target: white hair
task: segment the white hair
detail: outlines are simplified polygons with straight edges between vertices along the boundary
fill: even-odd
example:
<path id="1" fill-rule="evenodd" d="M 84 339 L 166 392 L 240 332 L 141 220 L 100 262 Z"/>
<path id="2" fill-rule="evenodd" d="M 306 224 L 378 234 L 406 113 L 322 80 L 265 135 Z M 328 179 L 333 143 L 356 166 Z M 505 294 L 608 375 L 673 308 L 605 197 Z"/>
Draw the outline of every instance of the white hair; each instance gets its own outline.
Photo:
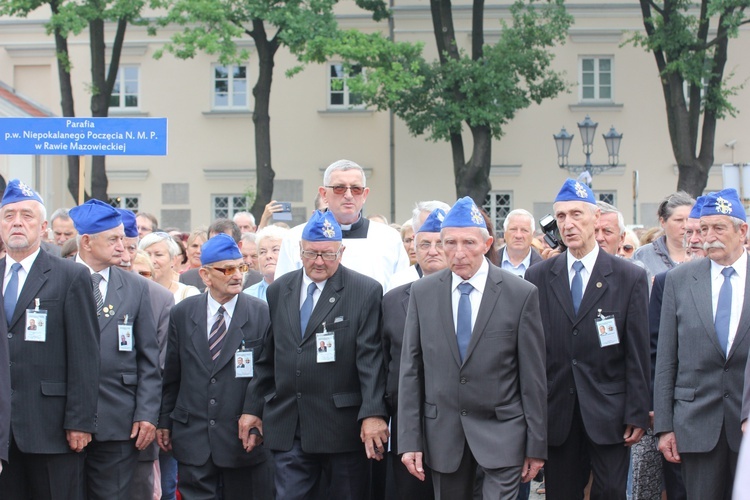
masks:
<path id="1" fill-rule="evenodd" d="M 621 212 L 614 206 L 606 202 L 599 200 L 596 204 L 600 210 L 602 215 L 609 213 L 613 213 L 617 214 L 618 226 L 620 235 L 622 235 L 627 229 L 624 222 L 624 218 Z"/>
<path id="2" fill-rule="evenodd" d="M 533 215 L 528 211 L 524 209 L 514 209 L 507 215 L 503 223 L 503 230 L 507 231 L 509 224 L 510 219 L 513 217 L 526 217 L 529 219 L 531 232 L 533 234 L 536 229 L 535 221 Z"/>
<path id="3" fill-rule="evenodd" d="M 427 212 L 428 215 L 436 209 L 440 208 L 447 214 L 450 210 L 450 205 L 441 201 L 435 200 L 425 201 L 417 202 L 412 212 L 412 217 L 411 221 L 415 233 L 419 232 L 420 227 L 421 229 L 420 217 L 423 212 Z"/>
<path id="4" fill-rule="evenodd" d="M 256 224 L 255 219 L 252 213 L 245 211 L 235 212 L 232 219 L 236 224 L 238 217 L 245 216 L 249 217 L 251 221 L 251 223 L 254 227 Z"/>
<path id="5" fill-rule="evenodd" d="M 259 248 L 261 244 L 265 239 L 281 240 L 285 237 L 289 230 L 278 226 L 271 225 L 266 227 L 259 231 L 256 235 L 255 242 Z"/>
<path id="6" fill-rule="evenodd" d="M 338 171 L 358 170 L 360 172 L 362 179 L 362 186 L 366 187 L 366 176 L 363 168 L 355 162 L 346 159 L 342 159 L 333 163 L 326 168 L 323 179 L 324 186 L 329 186 L 332 173 Z"/>
<path id="7" fill-rule="evenodd" d="M 171 258 L 174 258 L 180 251 L 175 241 L 167 233 L 159 232 L 146 234 L 139 244 L 139 249 L 144 251 L 152 245 L 161 242 L 165 242 L 167 246 L 168 252 Z"/>

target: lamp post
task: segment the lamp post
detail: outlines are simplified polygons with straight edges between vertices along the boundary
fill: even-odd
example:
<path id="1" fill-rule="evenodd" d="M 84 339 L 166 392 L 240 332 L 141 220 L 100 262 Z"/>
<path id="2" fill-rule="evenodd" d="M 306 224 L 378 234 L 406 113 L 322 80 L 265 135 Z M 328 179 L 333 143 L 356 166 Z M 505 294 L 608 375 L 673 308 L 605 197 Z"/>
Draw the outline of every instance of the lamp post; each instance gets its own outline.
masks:
<path id="1" fill-rule="evenodd" d="M 567 132 L 564 126 L 558 134 L 553 134 L 557 150 L 559 167 L 567 169 L 570 173 L 579 173 L 588 172 L 592 176 L 619 165 L 619 150 L 623 135 L 617 132 L 613 125 L 607 134 L 602 134 L 608 153 L 608 164 L 592 164 L 590 158 L 593 151 L 593 144 L 598 123 L 592 121 L 587 114 L 585 119 L 577 124 L 583 143 L 583 151 L 586 159 L 583 165 L 570 165 L 568 157 L 574 135 Z"/>

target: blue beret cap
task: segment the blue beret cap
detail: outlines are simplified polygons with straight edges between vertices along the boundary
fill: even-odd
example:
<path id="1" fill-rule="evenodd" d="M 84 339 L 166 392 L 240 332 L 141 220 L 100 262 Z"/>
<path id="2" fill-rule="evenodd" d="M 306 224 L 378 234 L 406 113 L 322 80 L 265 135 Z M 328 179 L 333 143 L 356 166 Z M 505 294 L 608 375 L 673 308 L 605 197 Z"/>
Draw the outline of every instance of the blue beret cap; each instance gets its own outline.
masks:
<path id="1" fill-rule="evenodd" d="M 556 203 L 566 201 L 581 201 L 596 205 L 596 200 L 592 190 L 586 185 L 568 177 L 563 185 L 554 201 Z"/>
<path id="2" fill-rule="evenodd" d="M 39 194 L 36 192 L 29 186 L 18 179 L 12 179 L 7 185 L 0 203 L 0 207 L 13 203 L 29 200 L 33 200 L 43 204 L 43 201 Z"/>
<path id="3" fill-rule="evenodd" d="M 124 227 L 126 237 L 131 238 L 138 237 L 139 233 L 138 232 L 135 213 L 130 210 L 119 208 L 115 210 L 117 210 L 121 216 Z"/>
<path id="4" fill-rule="evenodd" d="M 221 233 L 214 236 L 204 243 L 201 248 L 201 264 L 206 265 L 221 261 L 242 259 L 242 255 L 238 246 L 232 237 L 225 233 Z"/>
<path id="5" fill-rule="evenodd" d="M 74 223 L 75 228 L 79 234 L 96 234 L 116 227 L 122 224 L 122 218 L 120 214 L 115 208 L 108 204 L 96 199 L 92 199 L 83 204 L 70 209 L 69 214 Z"/>
<path id="6" fill-rule="evenodd" d="M 699 196 L 696 200 L 696 202 L 692 208 L 688 218 L 696 219 L 700 218 L 701 211 L 707 197 L 708 196 Z"/>
<path id="7" fill-rule="evenodd" d="M 446 216 L 445 212 L 441 209 L 437 208 L 430 213 L 420 228 L 418 232 L 419 233 L 425 232 L 436 233 L 440 232 L 443 222 Z"/>
<path id="8" fill-rule="evenodd" d="M 336 241 L 342 241 L 342 234 L 340 226 L 330 211 L 322 212 L 316 210 L 303 229 L 302 240 L 313 242 Z"/>
<path id="9" fill-rule="evenodd" d="M 466 196 L 456 201 L 456 202 L 445 217 L 440 228 L 455 227 L 468 227 L 487 228 L 485 221 L 478 207 L 470 197 Z"/>
<path id="10" fill-rule="evenodd" d="M 701 217 L 713 215 L 724 215 L 737 218 L 745 222 L 746 220 L 746 214 L 736 189 L 730 188 L 706 195 L 706 199 L 700 213 Z"/>

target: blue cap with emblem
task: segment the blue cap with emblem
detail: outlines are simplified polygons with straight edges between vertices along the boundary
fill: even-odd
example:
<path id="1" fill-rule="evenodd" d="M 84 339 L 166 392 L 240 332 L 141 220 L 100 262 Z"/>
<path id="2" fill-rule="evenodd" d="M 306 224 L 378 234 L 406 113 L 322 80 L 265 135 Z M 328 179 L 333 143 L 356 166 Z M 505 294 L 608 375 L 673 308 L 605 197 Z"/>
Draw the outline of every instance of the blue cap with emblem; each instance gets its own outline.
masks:
<path id="1" fill-rule="evenodd" d="M 563 185 L 554 201 L 554 203 L 568 201 L 580 201 L 596 205 L 596 200 L 593 191 L 586 185 L 574 179 L 568 178 Z"/>
<path id="2" fill-rule="evenodd" d="M 737 218 L 745 222 L 746 220 L 746 214 L 736 189 L 730 188 L 706 195 L 704 204 L 700 212 L 701 217 L 716 215 L 724 215 Z"/>
<path id="3" fill-rule="evenodd" d="M 708 196 L 699 196 L 696 200 L 696 202 L 692 208 L 688 218 L 695 219 L 699 219 L 700 217 L 701 211 L 707 197 Z"/>
<path id="4" fill-rule="evenodd" d="M 418 233 L 426 232 L 435 233 L 439 233 L 441 229 L 444 220 L 446 216 L 445 212 L 441 209 L 437 208 L 430 213 L 420 228 Z"/>
<path id="5" fill-rule="evenodd" d="M 221 261 L 242 259 L 242 254 L 237 244 L 232 237 L 225 233 L 221 233 L 212 237 L 201 246 L 201 265 L 206 265 Z"/>
<path id="6" fill-rule="evenodd" d="M 119 208 L 115 209 L 120 213 L 124 227 L 125 233 L 125 237 L 130 238 L 138 237 L 139 235 L 136 221 L 136 217 L 135 213 L 130 210 Z"/>
<path id="7" fill-rule="evenodd" d="M 40 195 L 29 186 L 18 179 L 12 179 L 7 185 L 0 203 L 0 207 L 7 205 L 7 204 L 30 200 L 36 201 L 43 204 L 44 203 Z"/>
<path id="8" fill-rule="evenodd" d="M 115 208 L 108 204 L 96 199 L 92 199 L 83 204 L 72 208 L 69 212 L 69 216 L 73 220 L 75 228 L 79 234 L 95 234 L 115 228 L 123 223 L 121 215 Z"/>
<path id="9" fill-rule="evenodd" d="M 302 240 L 313 242 L 336 241 L 342 241 L 342 235 L 341 228 L 330 211 L 322 212 L 316 210 L 303 229 Z"/>
<path id="10" fill-rule="evenodd" d="M 484 219 L 477 206 L 471 198 L 467 196 L 456 201 L 456 202 L 445 217 L 440 228 L 455 227 L 469 227 L 486 228 L 487 227 Z"/>

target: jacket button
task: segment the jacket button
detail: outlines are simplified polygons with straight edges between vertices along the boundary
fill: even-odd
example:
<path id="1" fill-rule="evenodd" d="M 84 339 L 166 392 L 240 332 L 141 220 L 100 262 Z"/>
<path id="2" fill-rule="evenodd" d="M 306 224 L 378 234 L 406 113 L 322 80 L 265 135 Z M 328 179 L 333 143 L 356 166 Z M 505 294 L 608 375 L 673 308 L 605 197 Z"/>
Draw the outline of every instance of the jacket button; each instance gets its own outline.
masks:
<path id="1" fill-rule="evenodd" d="M 296 371 L 296 375 L 298 378 L 301 374 L 301 371 L 299 370 Z"/>
<path id="2" fill-rule="evenodd" d="M 12 333 L 8 333 L 7 336 L 10 340 L 13 336 L 13 335 Z"/>
<path id="3" fill-rule="evenodd" d="M 209 402 L 210 402 L 211 405 L 215 405 L 216 403 L 216 399 L 212 398 L 211 398 Z"/>
<path id="4" fill-rule="evenodd" d="M 574 336 L 577 336 L 578 334 L 578 330 L 576 329 L 574 329 L 572 333 L 573 333 Z"/>
<path id="5" fill-rule="evenodd" d="M 299 400 L 300 399 L 302 398 L 302 394 L 298 392 L 296 396 Z"/>
<path id="6" fill-rule="evenodd" d="M 460 383 L 462 384 L 466 384 L 467 383 L 467 379 L 463 377 L 460 379 Z"/>
<path id="7" fill-rule="evenodd" d="M 210 382 L 211 384 L 215 384 L 216 383 L 216 379 L 215 378 L 211 378 Z"/>
<path id="8" fill-rule="evenodd" d="M 298 346 L 297 351 L 298 354 L 302 352 L 302 348 L 299 348 Z"/>
<path id="9" fill-rule="evenodd" d="M 216 425 L 214 424 L 216 423 L 214 419 L 210 419 L 212 420 L 209 420 L 209 424 L 212 426 Z"/>
<path id="10" fill-rule="evenodd" d="M 461 409 L 461 414 L 462 416 L 466 416 L 468 414 L 467 410 L 463 409 L 462 411 Z"/>
<path id="11" fill-rule="evenodd" d="M 577 361 L 578 360 L 574 359 L 573 358 L 572 363 L 575 366 L 577 366 Z"/>
<path id="12" fill-rule="evenodd" d="M 724 398 L 728 398 L 729 397 L 729 393 L 725 393 L 724 396 Z"/>

